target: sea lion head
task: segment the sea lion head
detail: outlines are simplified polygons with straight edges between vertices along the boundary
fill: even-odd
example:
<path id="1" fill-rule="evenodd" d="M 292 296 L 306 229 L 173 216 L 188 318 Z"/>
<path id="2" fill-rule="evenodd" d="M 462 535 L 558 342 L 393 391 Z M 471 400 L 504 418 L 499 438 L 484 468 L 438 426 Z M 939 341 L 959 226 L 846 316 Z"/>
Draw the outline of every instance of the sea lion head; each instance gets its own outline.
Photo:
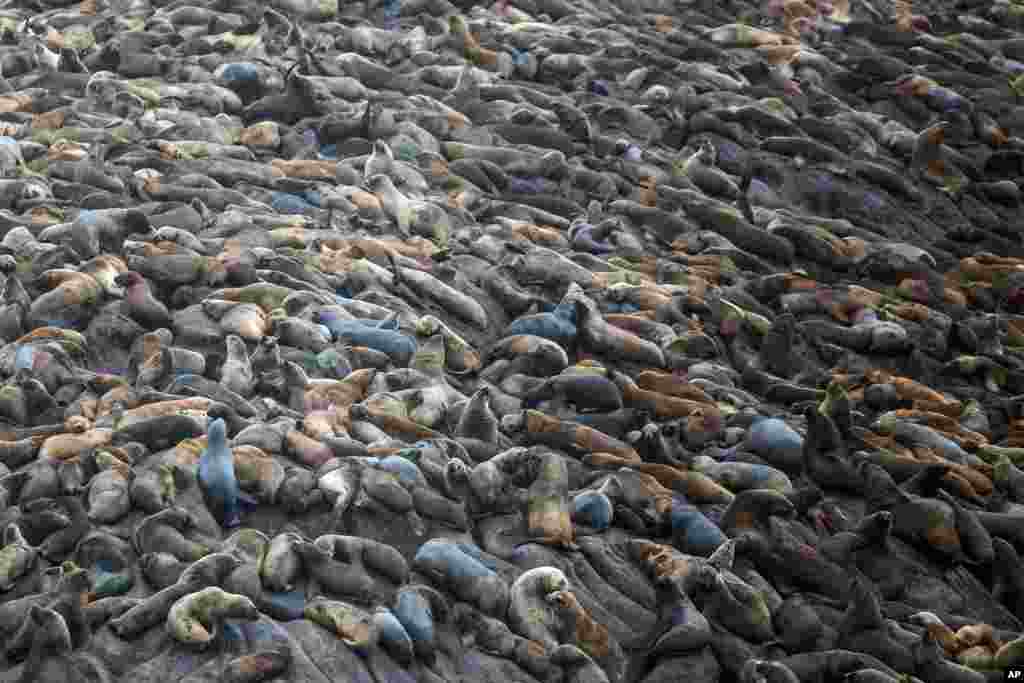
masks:
<path id="1" fill-rule="evenodd" d="M 388 158 L 393 158 L 393 153 L 386 141 L 380 140 L 376 140 L 373 144 L 373 155 L 382 155 Z"/>
<path id="2" fill-rule="evenodd" d="M 545 601 L 553 607 L 559 610 L 569 612 L 575 612 L 578 607 L 578 602 L 572 592 L 567 590 L 559 590 L 545 595 Z"/>
<path id="3" fill-rule="evenodd" d="M 376 194 L 380 194 L 387 193 L 394 189 L 393 184 L 389 177 L 384 174 L 375 174 L 366 179 L 366 186 L 368 190 Z"/>
<path id="4" fill-rule="evenodd" d="M 221 444 L 226 443 L 227 437 L 227 429 L 224 419 L 219 418 L 208 419 L 207 431 L 209 444 Z"/>

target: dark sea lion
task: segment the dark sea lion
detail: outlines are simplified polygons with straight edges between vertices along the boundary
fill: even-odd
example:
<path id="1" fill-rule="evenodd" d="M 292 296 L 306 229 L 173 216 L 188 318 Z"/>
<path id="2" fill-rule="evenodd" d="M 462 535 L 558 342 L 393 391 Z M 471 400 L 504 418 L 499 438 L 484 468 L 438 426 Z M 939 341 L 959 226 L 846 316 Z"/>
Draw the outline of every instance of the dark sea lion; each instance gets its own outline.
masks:
<path id="1" fill-rule="evenodd" d="M 171 327 L 172 322 L 170 314 L 165 305 L 153 295 L 144 277 L 133 270 L 117 275 L 114 283 L 125 290 L 124 306 L 125 314 L 140 324 L 148 330 Z"/>

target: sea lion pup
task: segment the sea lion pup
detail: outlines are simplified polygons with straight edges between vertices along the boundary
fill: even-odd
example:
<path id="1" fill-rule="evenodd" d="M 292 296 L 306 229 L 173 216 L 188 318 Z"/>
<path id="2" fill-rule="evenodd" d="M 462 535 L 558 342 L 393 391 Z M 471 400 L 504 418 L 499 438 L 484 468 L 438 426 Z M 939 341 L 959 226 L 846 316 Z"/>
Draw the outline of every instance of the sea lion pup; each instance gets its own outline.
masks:
<path id="1" fill-rule="evenodd" d="M 113 279 L 116 285 L 124 288 L 125 292 L 123 303 L 123 312 L 148 330 L 172 327 L 172 319 L 166 306 L 153 295 L 145 278 L 136 271 L 128 271 L 118 275 Z"/>

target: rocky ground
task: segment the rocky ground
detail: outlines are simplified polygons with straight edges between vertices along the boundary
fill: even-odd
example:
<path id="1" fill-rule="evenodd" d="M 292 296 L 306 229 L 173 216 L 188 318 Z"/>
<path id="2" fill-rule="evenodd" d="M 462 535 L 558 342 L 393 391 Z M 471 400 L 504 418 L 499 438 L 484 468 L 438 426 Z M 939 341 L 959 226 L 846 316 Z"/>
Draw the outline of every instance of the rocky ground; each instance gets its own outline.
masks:
<path id="1" fill-rule="evenodd" d="M 1024 5 L 1013 1 L 768 0 L 499 0 L 494 6 L 445 0 L 211 2 L 33 0 L 0 7 L 0 663 L 0 682 L 396 681 L 621 683 L 982 682 L 1024 663 L 1024 252 L 1021 195 L 1024 160 Z"/>

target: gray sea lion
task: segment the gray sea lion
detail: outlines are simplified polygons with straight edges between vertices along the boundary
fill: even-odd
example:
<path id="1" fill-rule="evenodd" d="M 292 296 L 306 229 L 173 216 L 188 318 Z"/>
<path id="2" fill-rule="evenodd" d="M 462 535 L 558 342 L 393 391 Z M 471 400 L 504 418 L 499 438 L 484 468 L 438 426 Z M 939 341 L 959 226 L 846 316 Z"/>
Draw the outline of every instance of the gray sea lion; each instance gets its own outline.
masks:
<path id="1" fill-rule="evenodd" d="M 243 397 L 248 397 L 251 393 L 255 380 L 254 373 L 245 343 L 238 335 L 228 335 L 225 340 L 227 352 L 225 360 L 221 367 L 221 381 L 225 387 Z"/>
<path id="2" fill-rule="evenodd" d="M 378 174 L 390 174 L 394 164 L 394 154 L 387 142 L 380 140 L 374 141 L 371 154 L 367 157 L 363 171 L 363 177 L 367 180 Z"/>
<path id="3" fill-rule="evenodd" d="M 483 387 L 474 394 L 462 412 L 455 430 L 456 437 L 477 439 L 490 443 L 495 443 L 499 441 L 500 431 L 500 422 L 493 412 L 490 403 L 490 391 L 487 387 Z"/>
<path id="4" fill-rule="evenodd" d="M 291 590 L 302 568 L 301 557 L 295 548 L 304 540 L 299 534 L 292 532 L 286 532 L 277 535 L 272 539 L 260 564 L 260 576 L 264 586 L 268 590 L 275 592 L 287 592 Z"/>

